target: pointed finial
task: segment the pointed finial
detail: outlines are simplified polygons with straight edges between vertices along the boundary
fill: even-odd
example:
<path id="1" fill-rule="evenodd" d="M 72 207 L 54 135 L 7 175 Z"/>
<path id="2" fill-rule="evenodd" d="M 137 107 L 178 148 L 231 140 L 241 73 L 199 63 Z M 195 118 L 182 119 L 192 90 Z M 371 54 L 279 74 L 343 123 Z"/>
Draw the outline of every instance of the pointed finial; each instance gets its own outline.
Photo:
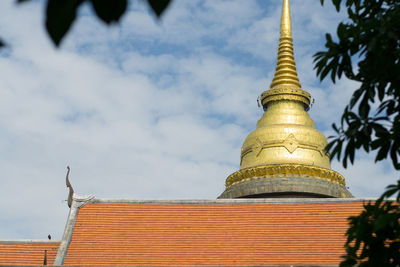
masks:
<path id="1" fill-rule="evenodd" d="M 302 88 L 298 78 L 294 57 L 292 40 L 291 33 L 291 22 L 290 13 L 289 0 L 283 0 L 282 12 L 281 25 L 281 33 L 279 46 L 278 51 L 278 58 L 275 75 L 271 84 L 271 89 L 277 86 L 288 85 L 293 87 Z"/>
<path id="2" fill-rule="evenodd" d="M 267 104 L 272 101 L 283 100 L 293 100 L 302 102 L 307 110 L 310 103 L 310 94 L 307 92 L 301 89 L 301 85 L 298 76 L 296 68 L 296 64 L 294 59 L 293 44 L 291 33 L 291 21 L 289 0 L 283 0 L 280 35 L 277 60 L 276 68 L 274 76 L 270 86 L 270 90 L 263 92 L 261 96 L 261 101 L 264 108 L 266 108 Z"/>
<path id="3" fill-rule="evenodd" d="M 284 0 L 283 5 L 282 11 L 281 26 L 280 32 L 281 36 L 281 38 L 284 37 L 291 37 L 291 24 L 290 11 L 289 0 Z"/>

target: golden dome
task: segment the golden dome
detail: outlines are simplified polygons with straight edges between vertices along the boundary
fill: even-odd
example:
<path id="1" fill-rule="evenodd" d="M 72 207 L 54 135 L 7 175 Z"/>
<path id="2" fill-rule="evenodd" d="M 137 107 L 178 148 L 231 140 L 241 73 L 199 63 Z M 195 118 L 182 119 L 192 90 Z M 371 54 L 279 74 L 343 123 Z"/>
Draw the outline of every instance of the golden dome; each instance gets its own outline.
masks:
<path id="1" fill-rule="evenodd" d="M 261 101 L 265 112 L 257 124 L 257 128 L 247 136 L 241 150 L 241 169 L 228 177 L 226 181 L 226 190 L 219 198 L 255 197 L 353 197 L 346 189 L 344 178 L 338 173 L 331 170 L 329 156 L 325 151 L 327 141 L 324 135 L 314 127 L 314 123 L 307 113 L 310 103 L 311 97 L 309 93 L 302 89 L 298 77 L 294 58 L 291 28 L 289 0 L 284 0 L 283 4 L 280 35 L 276 71 L 269 89 L 261 94 Z"/>

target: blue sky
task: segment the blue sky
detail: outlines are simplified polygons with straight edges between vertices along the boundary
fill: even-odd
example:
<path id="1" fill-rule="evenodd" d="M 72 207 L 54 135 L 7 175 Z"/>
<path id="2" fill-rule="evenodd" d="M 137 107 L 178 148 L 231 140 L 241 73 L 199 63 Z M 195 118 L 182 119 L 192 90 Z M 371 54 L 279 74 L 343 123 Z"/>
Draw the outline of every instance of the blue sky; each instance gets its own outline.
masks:
<path id="1" fill-rule="evenodd" d="M 79 12 L 79 18 L 59 49 L 55 49 L 44 31 L 43 22 L 43 0 L 16 6 L 12 0 L 0 1 L 0 34 L 11 46 L 0 52 L 0 166 L 1 173 L 0 202 L 0 238 L 46 238 L 49 233 L 56 239 L 60 239 L 68 212 L 66 201 L 68 192 L 65 183 L 66 166 L 71 165 L 70 179 L 78 195 L 93 195 L 100 198 L 167 199 L 186 198 L 215 198 L 223 191 L 226 176 L 239 169 L 241 144 L 262 115 L 262 109 L 257 107 L 256 98 L 268 88 L 273 76 L 278 42 L 281 7 L 281 1 L 194 1 L 175 0 L 160 22 L 154 19 L 144 1 L 132 1 L 128 12 L 117 26 L 108 27 L 93 17 L 88 5 Z M 313 69 L 312 56 L 316 51 L 323 49 L 325 32 L 334 33 L 338 23 L 344 19 L 328 1 L 324 7 L 316 0 L 291 0 L 295 57 L 302 87 L 310 92 L 316 101 L 310 112 L 317 128 L 327 135 L 332 135 L 331 124 L 337 121 L 356 84 L 346 79 L 333 84 L 328 81 L 319 82 Z M 372 156 L 360 153 L 354 165 L 345 170 L 336 161 L 332 162 L 332 168 L 344 175 L 351 192 L 357 197 L 375 197 L 398 176 L 387 162 L 375 164 Z"/>

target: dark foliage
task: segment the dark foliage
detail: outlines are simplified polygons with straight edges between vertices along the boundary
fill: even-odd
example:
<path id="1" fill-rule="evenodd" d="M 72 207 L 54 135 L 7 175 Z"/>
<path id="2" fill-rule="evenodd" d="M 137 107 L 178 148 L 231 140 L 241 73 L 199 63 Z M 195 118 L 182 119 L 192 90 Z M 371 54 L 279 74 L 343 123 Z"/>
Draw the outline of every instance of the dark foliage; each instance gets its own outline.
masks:
<path id="1" fill-rule="evenodd" d="M 91 2 L 98 17 L 106 23 L 109 24 L 113 22 L 117 22 L 124 13 L 126 11 L 127 5 L 127 0 L 115 0 L 111 1 L 107 0 L 91 0 Z"/>
<path id="2" fill-rule="evenodd" d="M 398 204 L 400 200 L 400 180 L 398 184 L 387 187 L 387 191 L 374 203 L 369 203 L 364 205 L 364 209 L 360 215 L 349 218 L 350 228 L 346 231 L 347 239 L 345 246 L 348 254 L 344 256 L 344 260 L 340 265 L 341 267 L 354 266 L 363 266 L 368 267 L 383 266 L 400 266 L 400 208 Z M 397 193 L 396 203 L 385 200 L 392 196 Z"/>
<path id="3" fill-rule="evenodd" d="M 67 0 L 63 1 L 59 0 L 48 0 L 47 4 L 46 15 L 46 21 L 45 23 L 47 31 L 52 39 L 56 46 L 58 46 L 63 38 L 70 28 L 76 17 L 77 8 L 82 4 L 83 0 Z"/>
<path id="4" fill-rule="evenodd" d="M 375 151 L 375 161 L 383 160 L 389 156 L 395 169 L 400 170 L 399 158 L 400 154 L 400 0 L 375 0 L 371 1 L 351 0 L 344 1 L 349 18 L 348 22 L 338 24 L 337 32 L 337 41 L 333 40 L 330 34 L 326 35 L 326 51 L 319 52 L 314 55 L 315 67 L 321 80 L 330 75 L 333 83 L 343 75 L 359 84 L 343 113 L 340 125 L 332 124 L 337 136 L 332 137 L 327 149 L 331 154 L 331 158 L 336 157 L 346 168 L 348 160 L 353 164 L 357 149 L 363 149 L 367 152 Z M 349 218 L 350 226 L 347 232 L 346 253 L 340 266 L 400 266 L 400 209 L 398 204 L 400 200 L 400 179 L 396 185 L 390 185 L 378 200 L 374 203 L 367 203 L 360 215 Z M 331 0 L 337 10 L 341 8 L 342 0 Z M 388 198 L 397 194 L 396 203 L 391 202 Z"/>
<path id="5" fill-rule="evenodd" d="M 164 11 L 168 6 L 170 4 L 170 0 L 147 0 L 152 9 L 157 16 L 158 17 L 160 17 Z"/>
<path id="6" fill-rule="evenodd" d="M 348 0 L 344 2 L 348 12 L 349 22 L 339 24 L 337 30 L 338 41 L 334 41 L 330 34 L 326 34 L 326 51 L 319 52 L 314 55 L 315 67 L 321 80 L 330 75 L 333 82 L 344 75 L 351 80 L 359 82 L 360 86 L 353 94 L 350 102 L 345 109 L 339 126 L 334 124 L 333 128 L 337 134 L 330 142 L 327 148 L 332 158 L 336 156 L 338 160 L 342 160 L 343 166 L 347 167 L 348 160 L 353 164 L 356 151 L 362 148 L 367 152 L 376 151 L 375 161 L 383 160 L 389 156 L 395 169 L 400 170 L 399 158 L 400 154 L 400 7 L 400 1 L 396 0 L 365 1 L 355 0 Z M 341 0 L 332 0 L 339 11 Z M 359 62 L 355 69 L 354 61 Z M 374 105 L 377 101 L 378 105 Z"/>
<path id="7" fill-rule="evenodd" d="M 75 20 L 78 9 L 84 2 L 90 2 L 98 18 L 108 24 L 117 23 L 126 12 L 128 4 L 128 0 L 47 0 L 45 25 L 48 33 L 51 39 L 56 46 L 59 46 L 62 40 L 69 30 Z M 147 0 L 148 4 L 155 15 L 159 18 L 167 8 L 171 0 Z M 32 0 L 16 0 L 17 4 L 21 4 Z M 0 47 L 4 46 L 4 42 L 0 39 Z"/>

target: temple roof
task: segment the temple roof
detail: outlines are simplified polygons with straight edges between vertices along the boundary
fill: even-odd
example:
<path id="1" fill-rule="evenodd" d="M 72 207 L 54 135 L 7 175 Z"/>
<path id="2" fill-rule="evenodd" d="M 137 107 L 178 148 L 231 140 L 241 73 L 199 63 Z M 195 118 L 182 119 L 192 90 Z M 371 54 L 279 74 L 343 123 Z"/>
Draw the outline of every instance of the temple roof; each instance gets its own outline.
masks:
<path id="1" fill-rule="evenodd" d="M 156 201 L 121 200 L 109 200 L 90 198 L 82 199 L 75 197 L 55 264 L 74 265 L 194 266 L 230 266 L 295 265 L 305 264 L 322 265 L 337 265 L 344 253 L 345 233 L 348 226 L 347 217 L 359 214 L 366 200 L 358 199 L 238 199 L 216 200 L 178 200 Z"/>
<path id="2" fill-rule="evenodd" d="M 59 247 L 60 241 L 38 240 L 0 240 L 0 266 L 9 265 L 43 265 L 44 261 L 45 253 L 46 250 L 47 264 L 52 266 Z"/>

